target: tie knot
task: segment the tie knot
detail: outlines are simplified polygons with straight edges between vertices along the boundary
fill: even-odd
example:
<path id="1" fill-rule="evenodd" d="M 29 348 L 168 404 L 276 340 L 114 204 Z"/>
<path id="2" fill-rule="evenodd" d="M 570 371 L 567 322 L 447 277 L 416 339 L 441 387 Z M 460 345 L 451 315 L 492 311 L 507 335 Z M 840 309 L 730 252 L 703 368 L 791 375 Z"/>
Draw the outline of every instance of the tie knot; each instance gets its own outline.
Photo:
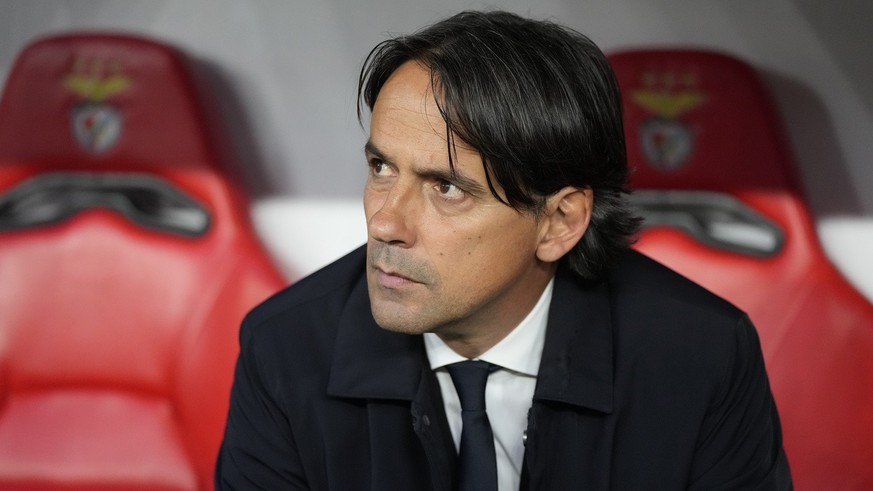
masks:
<path id="1" fill-rule="evenodd" d="M 467 361 L 451 364 L 446 367 L 451 377 L 459 398 L 462 410 L 465 411 L 483 411 L 486 409 L 485 404 L 485 390 L 488 376 L 494 366 L 489 363 L 479 360 L 469 360 Z"/>

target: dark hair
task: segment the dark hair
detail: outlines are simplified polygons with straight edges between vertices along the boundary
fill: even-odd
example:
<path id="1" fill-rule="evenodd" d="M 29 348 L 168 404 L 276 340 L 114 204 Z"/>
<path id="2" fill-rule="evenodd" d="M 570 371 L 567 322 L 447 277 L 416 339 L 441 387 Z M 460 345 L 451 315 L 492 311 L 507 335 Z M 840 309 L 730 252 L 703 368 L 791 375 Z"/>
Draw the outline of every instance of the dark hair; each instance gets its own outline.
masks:
<path id="1" fill-rule="evenodd" d="M 574 30 L 549 22 L 526 19 L 512 13 L 495 11 L 487 12 L 462 12 L 413 34 L 383 41 L 370 52 L 361 71 L 358 90 L 358 118 L 364 102 L 371 111 L 383 84 L 400 65 L 413 59 L 430 70 L 437 105 L 447 125 L 449 162 L 452 166 L 453 138 L 459 138 L 480 152 L 492 194 L 515 209 L 538 212 L 548 196 L 567 186 L 591 187 L 595 199 L 590 226 L 578 244 L 563 258 L 584 278 L 598 278 L 620 252 L 628 248 L 639 223 L 624 200 L 628 175 L 619 89 L 615 77 L 603 53 L 591 40 Z M 498 195 L 491 180 L 493 176 L 504 190 L 505 201 Z"/>

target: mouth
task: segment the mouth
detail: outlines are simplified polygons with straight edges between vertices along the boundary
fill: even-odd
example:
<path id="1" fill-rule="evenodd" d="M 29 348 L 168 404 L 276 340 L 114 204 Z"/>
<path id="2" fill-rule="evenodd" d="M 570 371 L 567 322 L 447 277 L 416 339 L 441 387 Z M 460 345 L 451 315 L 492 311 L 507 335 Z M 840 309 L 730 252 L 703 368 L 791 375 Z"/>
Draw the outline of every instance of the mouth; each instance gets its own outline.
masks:
<path id="1" fill-rule="evenodd" d="M 395 271 L 387 270 L 377 266 L 374 266 L 374 271 L 376 275 L 376 279 L 379 285 L 385 288 L 394 289 L 416 284 L 420 284 L 421 283 L 400 273 Z"/>

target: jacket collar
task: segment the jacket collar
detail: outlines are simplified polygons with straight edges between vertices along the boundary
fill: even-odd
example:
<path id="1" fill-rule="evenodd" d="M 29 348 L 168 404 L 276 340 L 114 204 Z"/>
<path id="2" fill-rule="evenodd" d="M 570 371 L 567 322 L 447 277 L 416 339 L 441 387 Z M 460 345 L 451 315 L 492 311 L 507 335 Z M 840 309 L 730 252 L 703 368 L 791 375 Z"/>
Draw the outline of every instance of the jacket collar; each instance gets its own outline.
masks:
<path id="1" fill-rule="evenodd" d="M 327 389 L 330 396 L 376 399 L 412 400 L 415 396 L 426 360 L 422 337 L 387 331 L 378 326 L 372 317 L 365 275 L 362 268 L 340 318 Z"/>
<path id="2" fill-rule="evenodd" d="M 534 399 L 555 401 L 585 407 L 609 414 L 613 408 L 613 345 L 609 295 L 605 281 L 590 285 L 577 280 L 574 275 L 559 269 L 550 308 L 545 344 Z M 375 399 L 413 400 L 424 368 L 428 369 L 422 337 L 385 331 L 376 324 L 371 314 L 365 274 L 360 274 L 341 315 L 328 385 L 328 394 L 332 396 Z"/>
<path id="3" fill-rule="evenodd" d="M 533 400 L 548 400 L 581 406 L 606 413 L 613 411 L 613 377 L 614 369 L 612 324 L 610 302 L 607 282 L 585 283 L 574 274 L 561 268 L 558 272 L 550 309 L 544 349 Z"/>

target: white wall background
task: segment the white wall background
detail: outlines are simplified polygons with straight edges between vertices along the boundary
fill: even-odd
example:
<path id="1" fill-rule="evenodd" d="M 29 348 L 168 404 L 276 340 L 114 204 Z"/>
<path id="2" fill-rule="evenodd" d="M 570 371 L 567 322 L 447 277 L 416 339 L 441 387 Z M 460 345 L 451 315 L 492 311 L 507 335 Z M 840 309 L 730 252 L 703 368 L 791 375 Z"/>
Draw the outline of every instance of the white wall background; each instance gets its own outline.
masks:
<path id="1" fill-rule="evenodd" d="M 336 255 L 350 243 L 363 240 L 363 223 L 356 205 L 366 171 L 361 150 L 366 137 L 355 118 L 356 79 L 360 65 L 370 48 L 390 34 L 408 32 L 462 9 L 496 7 L 559 21 L 590 35 L 605 51 L 643 45 L 675 45 L 712 47 L 731 53 L 753 64 L 763 75 L 781 111 L 826 251 L 849 278 L 873 299 L 873 80 L 873 2 L 863 0 L 541 0 L 535 3 L 518 0 L 471 1 L 451 0 L 95 0 L 0 0 L 0 80 L 4 80 L 17 51 L 36 36 L 67 30 L 102 29 L 142 33 L 174 44 L 220 71 L 236 99 L 224 101 L 239 119 L 237 129 L 251 134 L 250 162 L 263 176 L 251 182 L 257 199 L 256 220 L 267 242 L 281 260 L 292 262 L 298 253 L 310 251 L 318 260 L 309 264 L 287 264 L 288 269 L 305 272 Z M 324 248 L 325 221 L 300 212 L 302 205 L 320 204 L 329 218 L 343 223 L 341 249 Z M 311 232 L 301 246 L 300 229 Z M 287 240 L 289 230 L 298 230 L 295 241 Z"/>

